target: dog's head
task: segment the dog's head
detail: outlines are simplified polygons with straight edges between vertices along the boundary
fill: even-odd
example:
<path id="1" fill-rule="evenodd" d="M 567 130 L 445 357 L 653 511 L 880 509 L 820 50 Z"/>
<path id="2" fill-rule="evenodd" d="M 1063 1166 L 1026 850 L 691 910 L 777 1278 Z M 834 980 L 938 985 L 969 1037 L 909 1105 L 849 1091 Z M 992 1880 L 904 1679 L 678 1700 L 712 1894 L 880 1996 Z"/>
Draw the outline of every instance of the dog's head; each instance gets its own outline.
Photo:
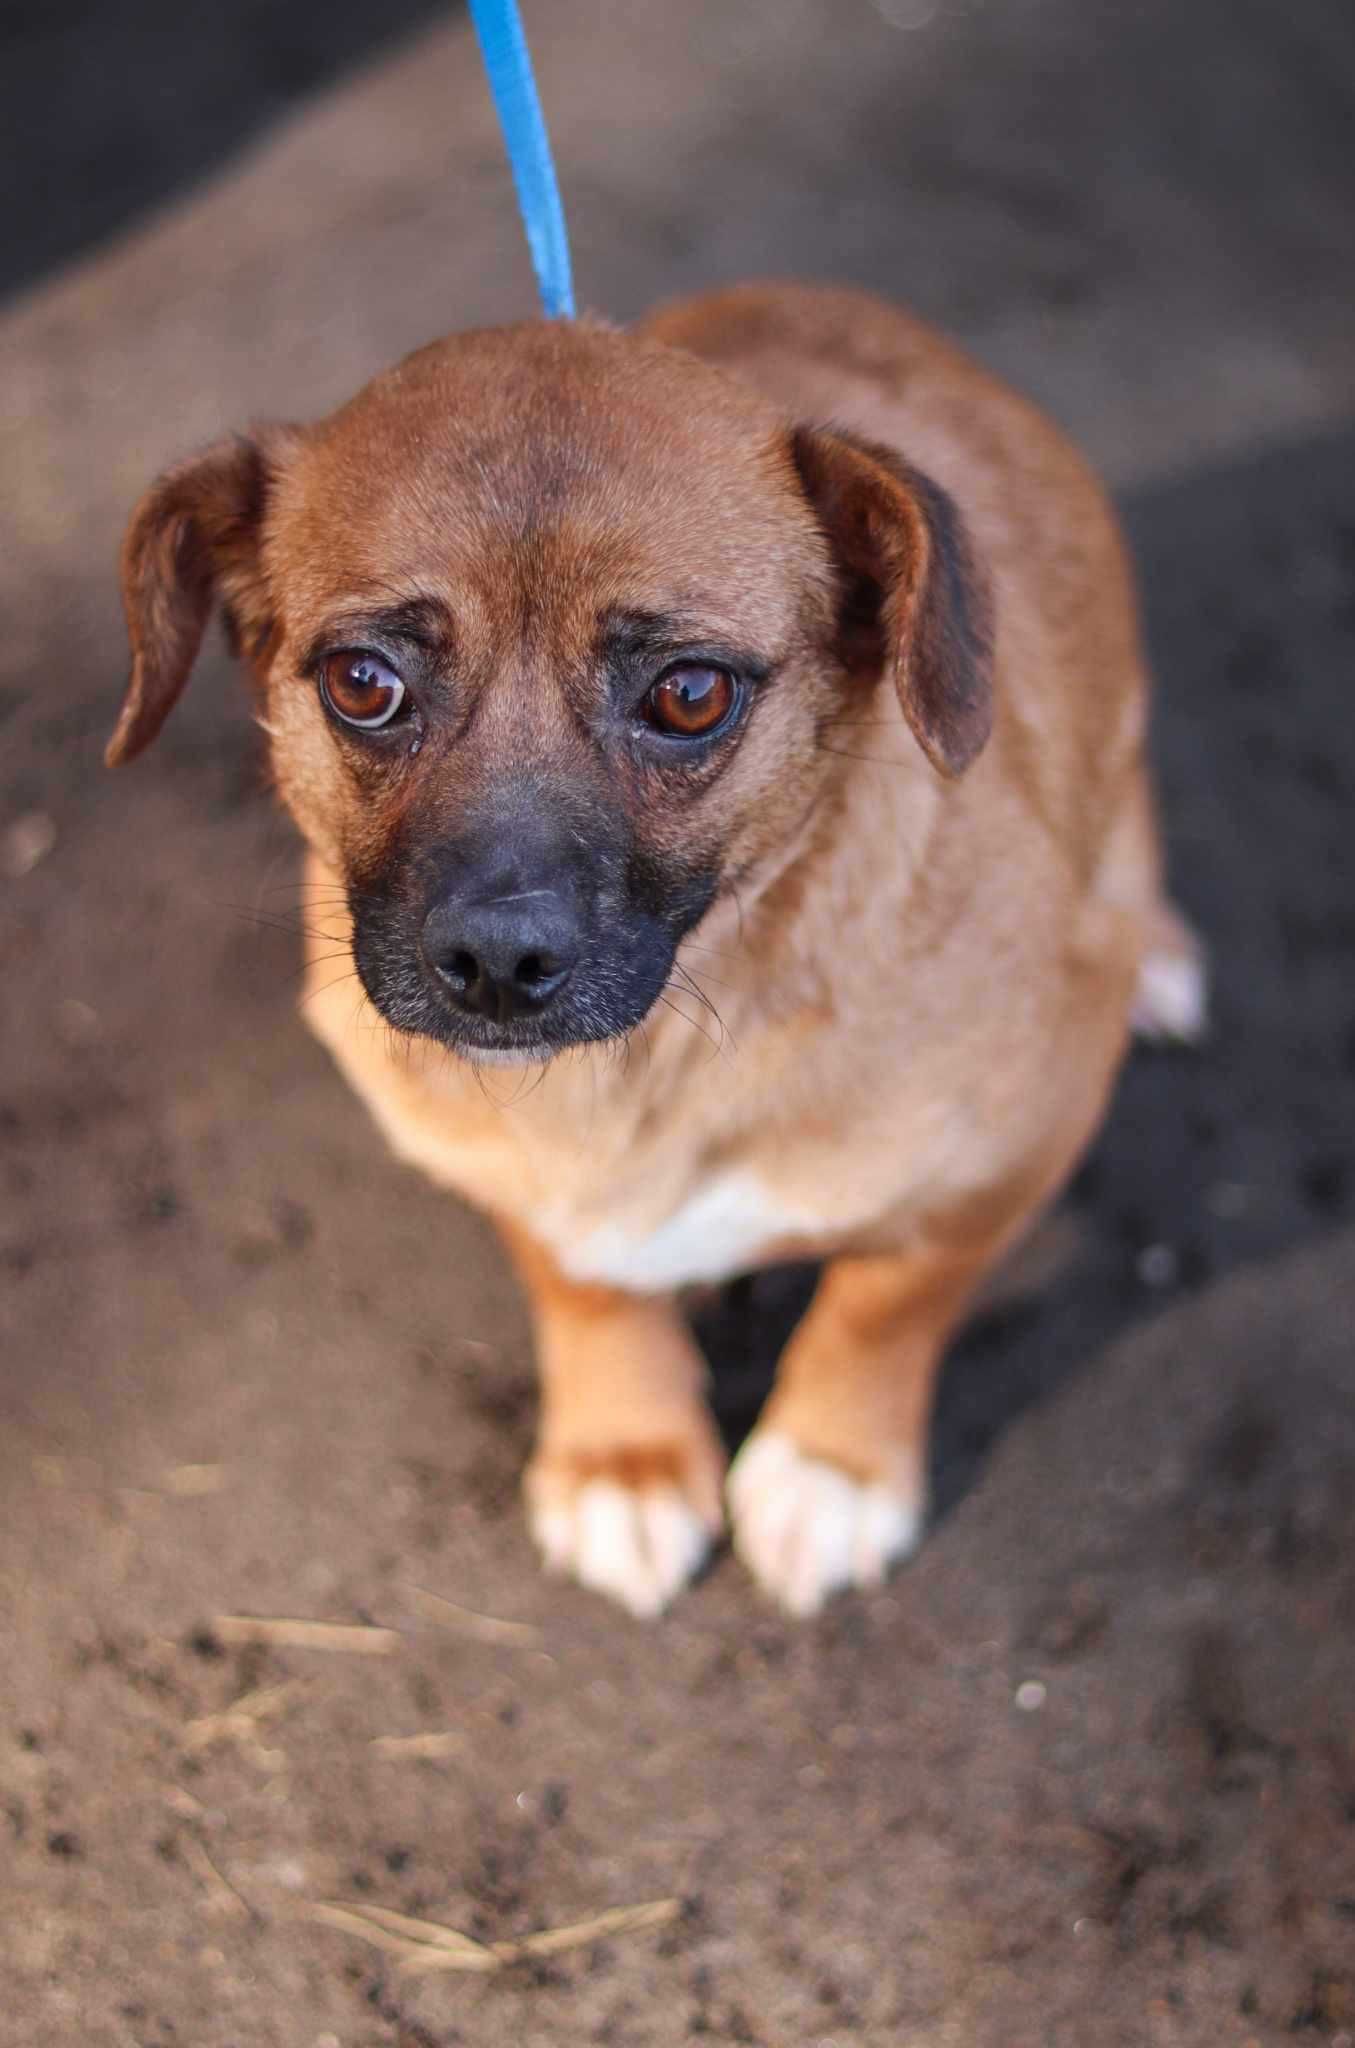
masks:
<path id="1" fill-rule="evenodd" d="M 414 355 L 315 428 L 266 431 L 219 446 L 157 482 L 131 520 L 121 564 L 134 667 L 108 759 L 127 760 L 153 739 L 187 679 L 214 604 L 254 673 L 278 785 L 304 833 L 348 888 L 357 970 L 372 1001 L 392 1024 L 473 1055 L 530 1058 L 628 1033 L 664 990 L 677 946 L 719 894 L 764 869 L 798 832 L 834 759 L 819 744 L 827 723 L 887 677 L 921 747 L 942 776 L 957 775 L 984 744 L 990 720 L 989 638 L 982 584 L 951 501 L 889 452 L 836 432 L 790 427 L 751 390 L 693 357 L 598 326 L 543 324 L 456 337 Z"/>

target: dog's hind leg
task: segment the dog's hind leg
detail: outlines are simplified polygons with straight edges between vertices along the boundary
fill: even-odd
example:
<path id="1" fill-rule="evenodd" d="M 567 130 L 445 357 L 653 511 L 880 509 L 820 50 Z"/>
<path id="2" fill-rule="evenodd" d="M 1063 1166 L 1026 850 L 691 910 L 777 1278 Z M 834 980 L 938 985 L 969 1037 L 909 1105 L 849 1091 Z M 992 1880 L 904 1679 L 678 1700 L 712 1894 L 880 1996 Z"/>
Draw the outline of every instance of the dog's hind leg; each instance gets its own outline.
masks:
<path id="1" fill-rule="evenodd" d="M 1136 770 L 1104 850 L 1098 877 L 1097 895 L 1133 914 L 1142 935 L 1142 953 L 1129 1021 L 1136 1036 L 1150 1041 L 1196 1043 L 1206 1035 L 1208 1020 L 1208 976 L 1204 949 L 1185 917 L 1176 909 L 1165 892 L 1161 838 L 1154 797 L 1146 772 Z"/>

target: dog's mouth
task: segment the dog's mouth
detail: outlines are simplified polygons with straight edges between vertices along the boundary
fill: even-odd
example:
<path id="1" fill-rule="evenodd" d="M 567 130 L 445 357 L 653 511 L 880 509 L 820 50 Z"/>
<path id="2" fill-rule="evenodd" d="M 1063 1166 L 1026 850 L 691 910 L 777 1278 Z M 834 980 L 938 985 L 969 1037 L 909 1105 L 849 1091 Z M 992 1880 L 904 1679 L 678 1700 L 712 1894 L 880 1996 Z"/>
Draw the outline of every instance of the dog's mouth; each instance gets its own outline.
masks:
<path id="1" fill-rule="evenodd" d="M 492 1069 L 529 1067 L 546 1064 L 556 1056 L 560 1049 L 543 1040 L 518 1046 L 480 1046 L 463 1039 L 456 1048 L 460 1056 L 473 1066 Z"/>
<path id="2" fill-rule="evenodd" d="M 429 1037 L 471 1065 L 485 1068 L 543 1065 L 562 1055 L 623 1040 L 642 1023 L 661 991 L 662 983 L 652 999 L 622 1004 L 589 1002 L 585 991 L 572 1003 L 557 997 L 540 1016 L 499 1022 L 465 1016 L 436 989 L 429 990 L 428 1008 L 412 1018 L 404 1005 L 394 1014 L 379 994 L 372 995 L 377 1007 L 395 1027 L 411 1035 Z"/>
<path id="3" fill-rule="evenodd" d="M 553 1019 L 548 1012 L 537 1017 L 513 1019 L 503 1022 L 466 1016 L 436 987 L 429 989 L 430 1009 L 423 1019 L 397 1023 L 397 1027 L 412 1035 L 431 1038 L 473 1066 L 504 1067 L 543 1064 L 578 1045 L 590 1041 L 567 1028 L 560 1028 L 565 1018 Z M 390 1023 L 396 1021 L 378 995 L 371 997 Z"/>

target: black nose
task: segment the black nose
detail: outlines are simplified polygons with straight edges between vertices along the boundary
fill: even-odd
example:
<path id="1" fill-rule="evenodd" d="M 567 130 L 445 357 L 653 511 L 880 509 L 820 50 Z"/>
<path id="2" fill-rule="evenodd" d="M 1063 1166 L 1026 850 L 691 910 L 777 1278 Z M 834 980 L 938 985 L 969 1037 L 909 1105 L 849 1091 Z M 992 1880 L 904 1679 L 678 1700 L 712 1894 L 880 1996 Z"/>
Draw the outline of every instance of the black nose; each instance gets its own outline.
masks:
<path id="1" fill-rule="evenodd" d="M 564 984 L 576 962 L 579 949 L 578 918 L 569 904 L 552 889 L 536 888 L 473 904 L 448 897 L 433 907 L 423 923 L 422 946 L 430 966 L 461 1009 L 504 1023 L 517 1016 L 543 1010 Z"/>

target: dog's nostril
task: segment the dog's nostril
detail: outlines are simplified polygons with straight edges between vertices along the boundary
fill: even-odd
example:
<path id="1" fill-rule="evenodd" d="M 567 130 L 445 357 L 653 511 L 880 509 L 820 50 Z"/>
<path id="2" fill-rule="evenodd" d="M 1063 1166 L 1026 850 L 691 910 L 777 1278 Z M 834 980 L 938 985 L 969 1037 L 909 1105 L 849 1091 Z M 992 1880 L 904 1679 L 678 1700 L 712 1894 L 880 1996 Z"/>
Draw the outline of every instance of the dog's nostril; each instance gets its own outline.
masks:
<path id="1" fill-rule="evenodd" d="M 544 887 L 484 903 L 465 904 L 453 897 L 433 906 L 425 918 L 421 939 L 425 961 L 457 1008 L 505 1023 L 512 1017 L 544 1010 L 566 981 L 577 956 L 578 926 L 571 904 Z"/>

